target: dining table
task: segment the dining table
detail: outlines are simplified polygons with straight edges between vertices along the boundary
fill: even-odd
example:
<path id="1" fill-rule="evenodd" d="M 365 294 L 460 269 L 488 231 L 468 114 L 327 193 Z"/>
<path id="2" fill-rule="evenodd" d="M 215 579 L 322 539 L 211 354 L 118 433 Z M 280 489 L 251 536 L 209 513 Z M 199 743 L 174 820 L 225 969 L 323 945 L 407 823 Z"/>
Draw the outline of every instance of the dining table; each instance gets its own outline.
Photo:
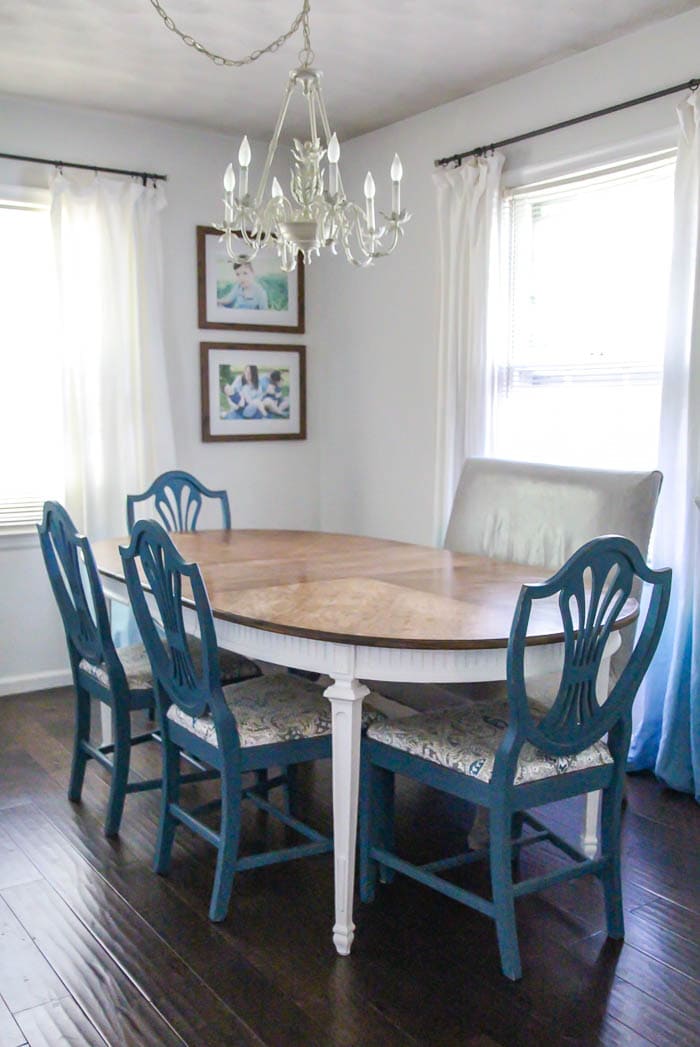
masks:
<path id="1" fill-rule="evenodd" d="M 530 566 L 398 541 L 312 531 L 243 529 L 172 533 L 175 546 L 188 562 L 198 562 L 210 600 L 219 646 L 268 663 L 312 672 L 331 678 L 324 692 L 331 705 L 335 914 L 332 936 L 338 954 L 349 955 L 354 937 L 353 910 L 359 774 L 363 700 L 369 692 L 364 680 L 400 683 L 455 683 L 505 680 L 507 647 L 514 611 L 522 585 L 544 581 L 550 572 Z M 528 631 L 527 673 L 535 678 L 559 673 L 563 654 L 563 628 L 557 601 L 542 600 L 535 603 Z M 94 554 L 108 600 L 128 602 L 119 547 L 128 545 L 127 537 L 94 542 Z M 607 697 L 609 660 L 620 644 L 619 629 L 634 620 L 637 605 L 632 600 L 621 612 L 609 637 L 598 681 L 599 698 Z M 182 606 L 187 629 L 196 632 L 195 611 L 185 596 Z M 596 837 L 596 824 L 587 824 L 588 848 Z"/>

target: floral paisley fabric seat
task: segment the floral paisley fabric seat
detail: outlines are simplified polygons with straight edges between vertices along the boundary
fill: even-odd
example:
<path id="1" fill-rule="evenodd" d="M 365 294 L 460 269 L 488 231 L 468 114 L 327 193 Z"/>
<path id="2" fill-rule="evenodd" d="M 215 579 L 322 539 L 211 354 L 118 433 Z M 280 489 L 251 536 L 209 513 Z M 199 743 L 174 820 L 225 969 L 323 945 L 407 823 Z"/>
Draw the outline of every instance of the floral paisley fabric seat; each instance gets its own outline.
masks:
<path id="1" fill-rule="evenodd" d="M 139 643 L 118 649 L 117 653 L 125 671 L 130 691 L 152 690 L 152 676 L 151 667 L 145 647 Z M 261 672 L 255 663 L 239 654 L 223 649 L 219 649 L 219 660 L 222 682 L 226 684 L 236 683 L 260 676 Z M 83 658 L 78 667 L 105 687 L 109 687 L 106 666 L 102 663 L 95 665 Z M 197 671 L 201 673 L 201 643 L 197 637 L 189 636 L 188 641 Z"/>
<path id="2" fill-rule="evenodd" d="M 451 707 L 397 720 L 388 720 L 372 724 L 368 730 L 368 737 L 398 749 L 487 783 L 491 780 L 495 755 L 502 741 L 509 719 L 508 699 L 498 699 L 490 702 L 469 703 L 457 708 Z M 605 741 L 598 741 L 575 755 L 557 756 L 545 753 L 526 741 L 522 746 L 513 783 L 518 785 L 567 773 L 614 763 Z M 547 712 L 547 708 L 531 702 L 530 709 L 539 720 Z"/>
<path id="3" fill-rule="evenodd" d="M 301 678 L 283 673 L 275 673 L 225 687 L 223 692 L 226 703 L 235 717 L 242 748 L 273 744 L 323 736 L 331 734 L 331 708 L 321 686 Z M 195 734 L 209 744 L 218 745 L 214 722 L 209 714 L 195 719 L 173 703 L 167 713 L 169 719 Z M 365 704 L 363 711 L 363 727 L 382 719 L 383 715 Z"/>

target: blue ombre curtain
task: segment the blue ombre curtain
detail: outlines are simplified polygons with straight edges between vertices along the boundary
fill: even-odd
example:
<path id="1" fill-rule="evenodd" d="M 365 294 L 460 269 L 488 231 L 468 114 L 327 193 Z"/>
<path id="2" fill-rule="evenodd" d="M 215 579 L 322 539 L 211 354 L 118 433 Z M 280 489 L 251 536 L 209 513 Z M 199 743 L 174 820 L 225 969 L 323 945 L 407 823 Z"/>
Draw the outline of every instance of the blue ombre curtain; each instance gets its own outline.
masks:
<path id="1" fill-rule="evenodd" d="M 679 106 L 680 130 L 674 197 L 674 234 L 669 301 L 668 328 L 663 383 L 659 464 L 664 474 L 654 546 L 654 562 L 659 566 L 672 566 L 674 574 L 671 603 L 663 637 L 635 708 L 635 727 L 629 761 L 631 769 L 652 769 L 669 787 L 693 794 L 700 803 L 700 506 L 697 502 L 700 497 L 700 97 L 696 90 Z"/>

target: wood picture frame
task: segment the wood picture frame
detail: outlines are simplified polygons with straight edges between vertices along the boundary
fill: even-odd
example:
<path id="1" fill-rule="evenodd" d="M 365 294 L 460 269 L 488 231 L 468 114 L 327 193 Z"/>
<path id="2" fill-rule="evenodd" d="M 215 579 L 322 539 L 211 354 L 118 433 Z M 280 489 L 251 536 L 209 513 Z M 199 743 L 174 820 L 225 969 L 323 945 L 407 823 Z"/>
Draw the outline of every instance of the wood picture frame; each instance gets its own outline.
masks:
<path id="1" fill-rule="evenodd" d="M 302 345 L 213 342 L 201 342 L 200 348 L 201 428 L 203 442 L 254 440 L 306 440 L 306 347 Z"/>
<path id="2" fill-rule="evenodd" d="M 288 274 L 282 271 L 275 249 L 270 246 L 262 250 L 249 266 L 241 266 L 237 271 L 241 276 L 234 276 L 234 264 L 227 256 L 225 246 L 221 240 L 221 232 L 213 227 L 196 226 L 197 256 L 198 324 L 201 329 L 242 330 L 301 334 L 305 332 L 304 258 L 299 257 L 296 269 Z M 245 254 L 246 246 L 241 239 L 241 252 Z"/>

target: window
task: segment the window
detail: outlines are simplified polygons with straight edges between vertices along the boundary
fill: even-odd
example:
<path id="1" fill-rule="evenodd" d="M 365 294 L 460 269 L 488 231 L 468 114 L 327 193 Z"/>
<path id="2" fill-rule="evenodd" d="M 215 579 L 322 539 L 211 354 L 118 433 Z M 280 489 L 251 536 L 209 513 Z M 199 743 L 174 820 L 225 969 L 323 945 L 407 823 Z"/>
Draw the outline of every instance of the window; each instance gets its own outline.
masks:
<path id="1" fill-rule="evenodd" d="M 0 352 L 2 356 L 2 380 L 0 384 L 0 442 L 3 464 L 0 473 L 0 531 L 30 529 L 40 518 L 45 498 L 63 499 L 64 494 L 63 429 L 62 408 L 62 369 L 57 334 L 58 319 L 57 293 L 48 205 L 25 199 L 13 200 L 0 190 L 0 286 L 2 290 L 2 307 L 0 311 Z"/>
<path id="2" fill-rule="evenodd" d="M 495 456 L 557 464 L 623 469 L 650 469 L 656 465 L 672 228 L 674 157 L 667 154 L 575 178 L 512 190 L 504 206 L 508 265 L 508 328 L 502 359 L 498 361 L 492 450 Z"/>

